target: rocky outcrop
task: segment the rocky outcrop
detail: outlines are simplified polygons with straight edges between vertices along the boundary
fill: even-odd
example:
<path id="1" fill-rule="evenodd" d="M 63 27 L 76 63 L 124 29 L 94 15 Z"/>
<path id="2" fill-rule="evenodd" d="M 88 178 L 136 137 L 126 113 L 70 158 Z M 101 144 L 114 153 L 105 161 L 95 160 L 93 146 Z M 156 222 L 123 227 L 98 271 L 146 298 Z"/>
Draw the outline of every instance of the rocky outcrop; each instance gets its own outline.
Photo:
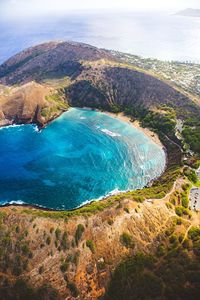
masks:
<path id="1" fill-rule="evenodd" d="M 61 112 L 67 109 L 67 105 L 61 95 L 56 91 L 52 88 L 34 82 L 30 82 L 21 86 L 4 91 L 0 96 L 0 126 L 3 126 L 15 124 L 27 124 L 32 123 L 36 124 L 41 127 L 51 120 L 58 116 Z"/>

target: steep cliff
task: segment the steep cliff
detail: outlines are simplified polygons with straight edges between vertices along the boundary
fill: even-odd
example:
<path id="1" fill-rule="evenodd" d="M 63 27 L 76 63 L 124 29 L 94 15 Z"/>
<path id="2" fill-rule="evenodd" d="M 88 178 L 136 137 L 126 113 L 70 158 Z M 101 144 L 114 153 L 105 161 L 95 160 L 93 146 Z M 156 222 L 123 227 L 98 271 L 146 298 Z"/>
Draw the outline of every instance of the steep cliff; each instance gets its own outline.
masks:
<path id="1" fill-rule="evenodd" d="M 124 65 L 113 63 L 109 65 L 104 62 L 100 61 L 97 63 L 85 63 L 84 67 L 81 73 L 77 76 L 75 81 L 70 86 L 66 88 L 67 99 L 71 105 L 80 106 L 89 106 L 103 108 L 110 110 L 112 107 L 117 106 L 122 110 L 126 108 L 131 108 L 142 109 L 140 108 L 152 109 L 164 105 L 168 105 L 175 108 L 180 116 L 184 116 L 185 112 L 190 113 L 195 113 L 197 105 L 190 99 L 173 88 L 164 82 L 152 76 Z"/>

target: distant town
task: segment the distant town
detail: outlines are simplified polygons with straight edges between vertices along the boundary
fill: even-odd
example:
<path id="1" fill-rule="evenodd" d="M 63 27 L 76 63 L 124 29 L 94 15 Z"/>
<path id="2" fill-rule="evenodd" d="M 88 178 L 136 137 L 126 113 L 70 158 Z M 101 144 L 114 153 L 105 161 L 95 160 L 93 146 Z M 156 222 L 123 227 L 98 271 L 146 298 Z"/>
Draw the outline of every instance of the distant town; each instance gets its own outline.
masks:
<path id="1" fill-rule="evenodd" d="M 112 50 L 111 53 L 122 60 L 133 65 L 146 70 L 163 80 L 168 81 L 168 83 L 171 83 L 181 89 L 188 93 L 188 92 L 199 97 L 200 95 L 200 64 L 191 63 L 191 62 L 162 61 L 157 59 L 149 58 L 144 58 L 139 56 L 124 53 Z"/>

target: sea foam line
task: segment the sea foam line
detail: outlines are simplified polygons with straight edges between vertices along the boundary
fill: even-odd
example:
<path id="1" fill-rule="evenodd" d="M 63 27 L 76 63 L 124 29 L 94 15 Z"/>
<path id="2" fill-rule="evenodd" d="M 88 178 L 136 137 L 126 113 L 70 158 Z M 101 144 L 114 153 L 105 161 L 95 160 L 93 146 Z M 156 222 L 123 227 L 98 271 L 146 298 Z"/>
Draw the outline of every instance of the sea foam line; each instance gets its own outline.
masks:
<path id="1" fill-rule="evenodd" d="M 25 126 L 27 124 L 11 124 L 13 125 L 8 125 L 1 127 L 0 126 L 0 130 L 12 128 Z"/>
<path id="2" fill-rule="evenodd" d="M 115 133 L 107 129 L 101 129 L 102 132 L 110 136 L 115 137 L 120 137 L 121 135 L 117 133 Z"/>
<path id="3" fill-rule="evenodd" d="M 12 128 L 22 128 L 29 125 L 30 127 L 30 125 L 32 126 L 34 131 L 39 132 L 40 132 L 40 131 L 37 125 L 31 124 L 10 124 L 12 125 L 8 125 L 0 127 L 0 130 L 4 130 Z"/>
<path id="4" fill-rule="evenodd" d="M 80 208 L 86 205 L 91 203 L 92 202 L 97 202 L 101 200 L 105 199 L 110 196 L 118 195 L 122 193 L 129 192 L 127 191 L 132 191 L 130 190 L 120 190 L 117 188 L 108 193 L 103 196 L 98 197 L 100 198 L 96 198 L 88 200 L 87 200 L 81 203 L 81 204 L 74 208 L 75 209 L 76 209 Z"/>
<path id="5" fill-rule="evenodd" d="M 24 201 L 20 200 L 13 200 L 9 201 L 10 200 L 6 201 L 0 202 L 0 205 L 8 205 L 6 204 L 12 205 L 16 205 L 14 204 L 18 205 L 22 205 L 26 204 Z"/>

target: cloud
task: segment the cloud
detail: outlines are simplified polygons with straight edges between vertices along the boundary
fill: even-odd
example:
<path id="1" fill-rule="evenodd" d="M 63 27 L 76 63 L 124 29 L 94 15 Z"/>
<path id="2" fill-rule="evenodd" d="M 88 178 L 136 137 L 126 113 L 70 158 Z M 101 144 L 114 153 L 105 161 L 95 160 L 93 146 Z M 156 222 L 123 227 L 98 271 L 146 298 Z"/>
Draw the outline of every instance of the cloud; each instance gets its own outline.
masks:
<path id="1" fill-rule="evenodd" d="M 66 13 L 72 10 L 78 10 L 101 9 L 141 9 L 179 9 L 189 7 L 200 8 L 199 0 L 147 0 L 87 0 L 0 0 L 0 17 L 7 18 L 28 18 L 32 16 L 38 16 L 52 14 L 57 15 Z"/>

